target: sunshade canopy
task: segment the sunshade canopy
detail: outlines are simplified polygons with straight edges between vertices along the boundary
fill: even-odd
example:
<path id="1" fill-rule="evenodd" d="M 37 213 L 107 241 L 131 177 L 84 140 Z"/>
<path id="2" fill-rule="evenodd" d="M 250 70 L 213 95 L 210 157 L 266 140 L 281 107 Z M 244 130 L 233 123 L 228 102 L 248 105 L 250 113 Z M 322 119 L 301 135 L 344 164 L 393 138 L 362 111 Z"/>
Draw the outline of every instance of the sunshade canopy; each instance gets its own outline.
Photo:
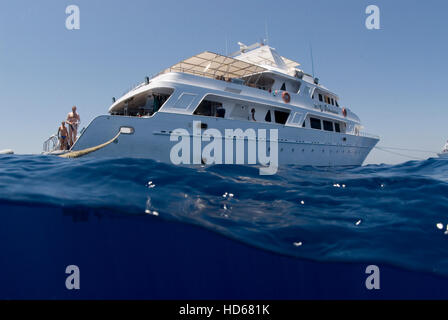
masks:
<path id="1" fill-rule="evenodd" d="M 293 69 L 299 67 L 300 65 L 299 63 L 281 56 L 277 52 L 275 49 L 266 45 L 259 45 L 255 49 L 246 51 L 240 51 L 232 55 L 234 57 L 240 60 L 244 61 L 258 65 L 266 65 L 286 70 Z"/>
<path id="2" fill-rule="evenodd" d="M 172 72 L 182 72 L 211 78 L 215 78 L 219 76 L 234 78 L 243 78 L 243 77 L 267 71 L 265 68 L 246 62 L 229 57 L 207 51 L 206 51 L 184 60 L 161 72 L 161 74 Z"/>

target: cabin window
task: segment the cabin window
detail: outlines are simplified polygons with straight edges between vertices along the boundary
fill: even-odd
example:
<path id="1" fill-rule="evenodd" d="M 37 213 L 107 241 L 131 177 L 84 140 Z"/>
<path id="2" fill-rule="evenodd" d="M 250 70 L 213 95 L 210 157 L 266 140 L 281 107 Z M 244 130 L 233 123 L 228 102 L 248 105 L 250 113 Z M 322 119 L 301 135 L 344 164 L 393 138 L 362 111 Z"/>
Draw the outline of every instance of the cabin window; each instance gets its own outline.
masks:
<path id="1" fill-rule="evenodd" d="M 338 132 L 340 132 L 340 127 L 339 123 L 334 123 L 335 127 L 335 131 Z"/>
<path id="2" fill-rule="evenodd" d="M 276 110 L 274 112 L 275 118 L 275 122 L 281 124 L 285 124 L 288 118 L 289 114 L 289 112 L 285 112 Z"/>
<path id="3" fill-rule="evenodd" d="M 321 124 L 321 120 L 317 118 L 312 118 L 311 116 L 310 120 L 310 124 L 311 128 L 320 130 L 322 129 Z"/>
<path id="4" fill-rule="evenodd" d="M 221 106 L 218 106 L 216 110 L 216 117 L 225 118 L 225 114 L 226 110 Z"/>
<path id="5" fill-rule="evenodd" d="M 122 115 L 140 117 L 152 116 L 156 112 L 161 108 L 172 94 L 174 90 L 170 88 L 153 88 L 149 93 L 147 92 L 136 95 L 122 102 L 116 106 L 110 112 L 111 114 L 116 115 Z"/>
<path id="6" fill-rule="evenodd" d="M 319 94 L 319 101 L 323 102 L 323 99 L 322 94 Z"/>
<path id="7" fill-rule="evenodd" d="M 224 117 L 225 111 L 222 107 L 222 103 L 208 100 L 203 100 L 199 105 L 194 112 L 195 115 Z M 219 110 L 223 110 L 224 111 L 219 111 Z"/>
<path id="8" fill-rule="evenodd" d="M 270 110 L 268 110 L 265 117 L 265 121 L 267 122 L 271 122 L 271 114 Z"/>
<path id="9" fill-rule="evenodd" d="M 280 90 L 285 91 L 286 91 L 286 85 L 287 84 L 283 83 Z"/>
<path id="10" fill-rule="evenodd" d="M 334 100 L 335 99 L 331 98 L 331 104 L 334 105 Z"/>
<path id="11" fill-rule="evenodd" d="M 270 76 L 262 73 L 257 76 L 250 75 L 240 79 L 241 82 L 242 80 L 244 84 L 250 87 L 255 87 L 264 90 L 268 91 L 271 90 L 273 85 L 275 81 L 274 79 L 270 78 Z"/>
<path id="12" fill-rule="evenodd" d="M 302 125 L 302 127 L 306 127 L 306 121 L 304 121 Z"/>
<path id="13" fill-rule="evenodd" d="M 339 105 L 336 99 L 335 101 L 335 105 L 339 107 Z"/>
<path id="14" fill-rule="evenodd" d="M 178 99 L 173 106 L 173 108 L 184 109 L 188 109 L 192 104 L 197 96 L 196 94 L 186 93 L 182 93 L 179 97 Z M 157 97 L 153 98 L 155 99 L 154 104 L 156 104 L 156 101 Z"/>
<path id="15" fill-rule="evenodd" d="M 333 123 L 330 121 L 323 120 L 323 127 L 325 131 L 333 131 Z"/>

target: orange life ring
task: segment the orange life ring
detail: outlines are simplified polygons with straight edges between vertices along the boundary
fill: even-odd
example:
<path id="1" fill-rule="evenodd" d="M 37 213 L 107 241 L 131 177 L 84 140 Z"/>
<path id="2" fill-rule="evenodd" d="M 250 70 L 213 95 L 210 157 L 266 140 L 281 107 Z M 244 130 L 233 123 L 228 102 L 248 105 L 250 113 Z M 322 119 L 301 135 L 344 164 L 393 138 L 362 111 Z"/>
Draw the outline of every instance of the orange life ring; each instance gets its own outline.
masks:
<path id="1" fill-rule="evenodd" d="M 342 111 L 343 116 L 346 117 L 347 116 L 347 112 L 346 108 L 343 108 Z"/>
<path id="2" fill-rule="evenodd" d="M 282 93 L 282 98 L 285 103 L 289 103 L 291 98 L 288 92 L 287 93 L 286 91 Z"/>

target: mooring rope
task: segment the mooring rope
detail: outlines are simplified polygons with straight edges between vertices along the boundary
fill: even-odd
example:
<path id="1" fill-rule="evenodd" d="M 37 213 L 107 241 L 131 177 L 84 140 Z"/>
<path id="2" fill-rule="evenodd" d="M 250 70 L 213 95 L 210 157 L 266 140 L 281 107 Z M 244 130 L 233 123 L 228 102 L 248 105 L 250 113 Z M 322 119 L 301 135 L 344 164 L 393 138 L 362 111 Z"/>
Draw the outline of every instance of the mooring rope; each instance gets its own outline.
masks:
<path id="1" fill-rule="evenodd" d="M 394 150 L 408 151 L 413 152 L 430 153 L 434 153 L 436 154 L 440 152 L 425 150 L 419 149 L 401 148 L 396 147 L 380 146 L 375 147 L 378 148 Z"/>
<path id="2" fill-rule="evenodd" d="M 381 151 L 390 153 L 396 155 L 408 158 L 412 160 L 426 160 L 424 159 L 419 157 L 411 156 L 396 152 L 388 150 L 385 148 L 380 147 L 376 146 L 375 145 L 375 149 L 381 150 Z M 397 150 L 401 150 L 399 149 L 397 148 Z"/>
<path id="3" fill-rule="evenodd" d="M 77 151 L 75 151 L 59 155 L 59 157 L 66 158 L 77 158 L 83 156 L 101 149 L 112 143 L 120 136 L 121 132 L 121 130 L 115 137 L 108 141 L 104 143 L 97 146 L 92 147 Z"/>

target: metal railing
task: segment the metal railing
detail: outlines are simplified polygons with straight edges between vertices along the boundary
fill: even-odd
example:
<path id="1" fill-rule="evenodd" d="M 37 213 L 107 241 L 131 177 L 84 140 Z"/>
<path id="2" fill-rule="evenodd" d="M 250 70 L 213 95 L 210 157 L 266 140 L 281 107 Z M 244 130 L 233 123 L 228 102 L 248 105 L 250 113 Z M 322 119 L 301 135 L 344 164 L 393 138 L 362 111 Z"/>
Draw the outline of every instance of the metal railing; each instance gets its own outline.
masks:
<path id="1" fill-rule="evenodd" d="M 372 134 L 366 132 L 360 131 L 358 135 L 364 137 L 372 138 L 376 139 L 380 139 L 380 136 Z"/>
<path id="2" fill-rule="evenodd" d="M 60 149 L 60 144 L 57 135 L 52 135 L 51 137 L 46 140 L 43 144 L 43 152 L 48 153 Z"/>
<path id="3" fill-rule="evenodd" d="M 118 98 L 120 98 L 133 91 L 137 89 L 146 85 L 152 81 L 155 77 L 153 74 L 150 74 L 148 75 L 149 81 L 147 84 L 146 80 L 130 86 L 129 89 L 126 89 L 123 94 Z"/>

